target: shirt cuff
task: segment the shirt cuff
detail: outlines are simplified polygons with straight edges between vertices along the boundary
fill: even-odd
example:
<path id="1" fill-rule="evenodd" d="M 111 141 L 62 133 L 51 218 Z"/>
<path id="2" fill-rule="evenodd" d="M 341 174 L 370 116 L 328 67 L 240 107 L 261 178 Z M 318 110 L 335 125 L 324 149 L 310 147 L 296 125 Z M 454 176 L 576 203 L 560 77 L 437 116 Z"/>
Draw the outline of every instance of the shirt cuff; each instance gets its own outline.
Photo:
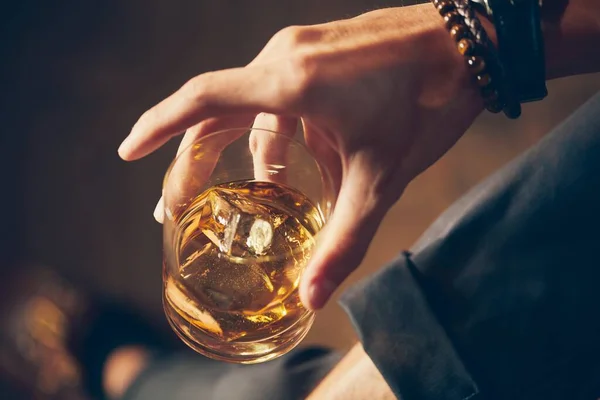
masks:
<path id="1" fill-rule="evenodd" d="M 416 273 L 416 269 L 409 258 L 409 254 L 405 253 L 393 263 L 368 279 L 350 288 L 343 294 L 340 303 L 351 319 L 366 352 L 372 360 L 396 396 L 403 400 L 461 400 L 474 399 L 479 392 L 475 383 L 463 364 L 445 330 L 429 307 Z"/>

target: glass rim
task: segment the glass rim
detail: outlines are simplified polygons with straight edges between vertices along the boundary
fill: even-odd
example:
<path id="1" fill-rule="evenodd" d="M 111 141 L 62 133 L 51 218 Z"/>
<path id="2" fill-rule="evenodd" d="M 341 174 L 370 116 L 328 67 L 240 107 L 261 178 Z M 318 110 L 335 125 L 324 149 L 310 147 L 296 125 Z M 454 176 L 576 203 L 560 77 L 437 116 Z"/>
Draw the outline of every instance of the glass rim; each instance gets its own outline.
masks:
<path id="1" fill-rule="evenodd" d="M 314 160 L 322 179 L 326 180 L 326 184 L 332 188 L 333 188 L 333 179 L 330 172 L 327 168 L 320 164 L 312 151 L 303 143 L 296 139 L 292 136 L 288 136 L 280 132 L 273 130 L 262 128 L 249 128 L 239 127 L 237 128 L 228 128 L 219 130 L 198 138 L 188 145 L 177 154 L 170 163 L 164 175 L 162 183 L 162 190 L 164 191 L 171 173 L 175 165 L 178 161 L 191 147 L 196 145 L 201 141 L 230 132 L 237 131 L 245 131 L 243 134 L 249 133 L 253 131 L 259 131 L 283 136 L 287 140 L 292 143 L 299 146 Z"/>

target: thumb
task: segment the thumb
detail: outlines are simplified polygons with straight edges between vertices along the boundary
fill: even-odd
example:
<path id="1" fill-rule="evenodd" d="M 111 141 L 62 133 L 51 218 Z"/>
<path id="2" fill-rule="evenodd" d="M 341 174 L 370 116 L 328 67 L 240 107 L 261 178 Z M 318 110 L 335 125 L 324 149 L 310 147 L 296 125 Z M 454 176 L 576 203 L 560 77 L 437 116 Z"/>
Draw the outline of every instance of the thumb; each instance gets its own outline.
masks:
<path id="1" fill-rule="evenodd" d="M 376 180 L 365 170 L 365 166 L 354 163 L 354 167 L 349 167 L 346 171 L 332 217 L 321 233 L 313 256 L 303 274 L 300 287 L 300 293 L 303 304 L 310 309 L 318 309 L 323 307 L 335 290 L 361 263 L 381 221 L 388 209 L 374 189 Z"/>

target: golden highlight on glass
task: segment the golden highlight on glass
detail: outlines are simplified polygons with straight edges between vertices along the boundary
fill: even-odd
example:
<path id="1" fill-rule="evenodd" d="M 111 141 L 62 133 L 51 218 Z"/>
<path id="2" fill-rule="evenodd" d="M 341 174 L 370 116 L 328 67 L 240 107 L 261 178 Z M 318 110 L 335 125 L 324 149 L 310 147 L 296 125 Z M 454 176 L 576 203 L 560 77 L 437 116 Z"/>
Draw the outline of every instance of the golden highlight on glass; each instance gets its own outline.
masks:
<path id="1" fill-rule="evenodd" d="M 182 153 L 173 163 L 165 179 L 163 194 L 165 210 L 164 231 L 164 306 L 167 318 L 178 336 L 193 349 L 211 358 L 240 363 L 258 363 L 285 354 L 302 340 L 312 325 L 315 314 L 302 306 L 298 292 L 300 276 L 310 257 L 315 244 L 315 237 L 323 226 L 330 210 L 329 179 L 303 145 L 282 134 L 258 129 L 234 129 L 205 136 Z"/>

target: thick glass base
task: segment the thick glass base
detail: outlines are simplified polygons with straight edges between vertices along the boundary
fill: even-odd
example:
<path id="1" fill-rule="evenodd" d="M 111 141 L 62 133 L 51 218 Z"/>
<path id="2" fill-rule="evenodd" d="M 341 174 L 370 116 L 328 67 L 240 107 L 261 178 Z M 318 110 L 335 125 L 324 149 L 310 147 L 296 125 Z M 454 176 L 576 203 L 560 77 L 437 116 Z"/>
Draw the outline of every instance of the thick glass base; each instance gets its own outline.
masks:
<path id="1" fill-rule="evenodd" d="M 167 319 L 173 330 L 182 341 L 195 351 L 209 358 L 229 362 L 243 364 L 255 364 L 271 360 L 286 354 L 298 345 L 307 334 L 313 323 L 315 316 L 314 312 L 308 311 L 286 329 L 271 336 L 251 341 L 246 341 L 242 338 L 230 341 L 223 340 L 207 333 L 192 324 L 176 312 L 169 304 L 168 300 L 163 297 L 163 305 Z"/>

